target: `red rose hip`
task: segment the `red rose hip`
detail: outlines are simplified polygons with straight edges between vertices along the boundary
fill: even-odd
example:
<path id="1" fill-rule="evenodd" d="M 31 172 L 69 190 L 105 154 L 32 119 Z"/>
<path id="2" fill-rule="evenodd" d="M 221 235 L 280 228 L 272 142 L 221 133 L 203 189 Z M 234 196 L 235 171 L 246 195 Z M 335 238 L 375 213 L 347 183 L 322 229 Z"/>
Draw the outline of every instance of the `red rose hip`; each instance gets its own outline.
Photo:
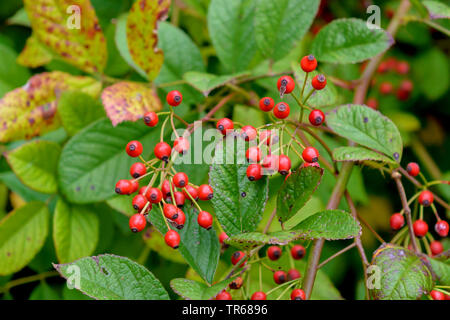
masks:
<path id="1" fill-rule="evenodd" d="M 179 91 L 175 90 L 174 90 L 172 91 L 171 91 L 167 94 L 166 99 L 167 103 L 171 106 L 177 106 L 180 104 L 181 104 L 183 98 L 181 93 Z"/>
<path id="2" fill-rule="evenodd" d="M 317 61 L 313 55 L 311 54 L 307 56 L 305 56 L 303 57 L 300 62 L 301 67 L 304 72 L 311 72 L 315 70 L 317 66 Z"/>
<path id="3" fill-rule="evenodd" d="M 426 222 L 422 220 L 419 219 L 415 221 L 413 225 L 414 234 L 418 237 L 423 237 L 427 234 L 428 230 L 428 226 Z"/>
<path id="4" fill-rule="evenodd" d="M 138 213 L 131 216 L 131 217 L 129 221 L 129 226 L 132 232 L 136 233 L 141 231 L 145 228 L 146 224 L 146 219 L 144 215 Z"/>

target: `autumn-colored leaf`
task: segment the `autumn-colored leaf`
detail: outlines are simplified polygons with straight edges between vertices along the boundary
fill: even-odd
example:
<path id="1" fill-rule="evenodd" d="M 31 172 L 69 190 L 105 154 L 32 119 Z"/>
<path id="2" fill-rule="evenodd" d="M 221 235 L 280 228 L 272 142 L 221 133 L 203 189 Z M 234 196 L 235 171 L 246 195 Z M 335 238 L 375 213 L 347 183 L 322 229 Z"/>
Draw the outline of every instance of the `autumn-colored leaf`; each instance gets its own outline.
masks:
<path id="1" fill-rule="evenodd" d="M 155 91 L 142 84 L 134 82 L 124 82 L 120 82 L 104 89 L 102 95 L 103 104 L 107 114 L 114 126 L 123 121 L 136 121 L 144 116 L 144 114 L 149 111 L 158 111 L 162 109 L 162 105 Z"/>
<path id="2" fill-rule="evenodd" d="M 95 96 L 99 94 L 101 88 L 101 84 L 93 78 L 81 76 L 73 76 L 66 73 L 56 71 L 38 74 L 30 78 L 28 82 L 22 87 L 14 90 L 6 94 L 0 101 L 0 142 L 7 142 L 19 139 L 27 139 L 44 133 L 56 128 L 60 125 L 59 119 L 55 115 L 59 97 L 63 91 L 72 90 L 79 90 L 88 94 Z"/>
<path id="3" fill-rule="evenodd" d="M 26 44 L 23 50 L 18 57 L 17 60 L 18 63 L 24 66 L 34 68 L 44 65 L 48 63 L 52 60 L 52 53 L 39 41 L 37 37 L 33 35 L 27 39 Z"/>
<path id="4" fill-rule="evenodd" d="M 100 72 L 104 69 L 107 59 L 106 41 L 101 29 L 93 7 L 89 0 L 24 0 L 25 8 L 30 19 L 33 32 L 33 36 L 36 36 L 38 40 L 60 56 L 69 63 L 87 72 L 93 73 Z"/>
<path id="5" fill-rule="evenodd" d="M 165 20 L 170 6 L 170 0 L 138 0 L 133 5 L 128 16 L 126 30 L 128 47 L 133 61 L 146 72 L 149 80 L 153 80 L 158 74 L 163 64 L 164 56 L 163 51 L 157 48 L 157 25 L 159 20 Z"/>

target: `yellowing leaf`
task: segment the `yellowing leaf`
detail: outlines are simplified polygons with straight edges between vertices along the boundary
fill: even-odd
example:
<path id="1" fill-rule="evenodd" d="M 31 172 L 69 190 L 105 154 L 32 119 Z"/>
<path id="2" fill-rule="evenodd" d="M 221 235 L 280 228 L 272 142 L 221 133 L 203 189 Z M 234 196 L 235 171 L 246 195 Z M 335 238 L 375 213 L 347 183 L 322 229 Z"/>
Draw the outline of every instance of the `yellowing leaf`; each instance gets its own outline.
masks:
<path id="1" fill-rule="evenodd" d="M 155 91 L 145 86 L 145 85 L 133 82 L 127 82 L 123 81 L 115 84 L 109 87 L 105 88 L 102 94 L 102 99 L 107 115 L 114 126 L 124 121 L 136 121 L 144 116 L 144 114 L 149 111 L 158 111 L 162 109 L 162 105 Z"/>
<path id="2" fill-rule="evenodd" d="M 16 272 L 20 270 L 30 262 L 43 246 L 48 233 L 49 223 L 49 212 L 45 204 L 40 202 L 29 202 L 24 206 L 8 214 L 5 218 L 0 221 L 0 275 L 8 275 Z"/>
<path id="3" fill-rule="evenodd" d="M 59 120 L 55 115 L 59 98 L 63 91 L 72 90 L 79 90 L 94 96 L 99 94 L 101 84 L 90 77 L 74 76 L 61 72 L 56 71 L 38 74 L 30 78 L 28 82 L 22 87 L 14 90 L 6 94 L 0 101 L 0 142 L 7 142 L 19 139 L 27 139 L 44 133 L 56 128 L 60 125 Z"/>
<path id="4" fill-rule="evenodd" d="M 104 69 L 107 59 L 106 41 L 101 29 L 93 7 L 89 0 L 24 0 L 25 8 L 30 19 L 34 35 L 44 44 L 58 54 L 69 63 L 87 72 L 93 73 L 100 72 Z"/>
<path id="5" fill-rule="evenodd" d="M 149 80 L 153 80 L 158 74 L 163 64 L 164 56 L 163 52 L 157 48 L 157 24 L 159 20 L 165 20 L 170 6 L 170 0 L 139 0 L 134 3 L 131 9 L 127 19 L 126 31 L 128 47 L 133 61 L 146 72 Z"/>
<path id="6" fill-rule="evenodd" d="M 18 63 L 24 66 L 35 68 L 44 65 L 48 63 L 52 60 L 52 53 L 39 41 L 37 37 L 33 35 L 27 39 L 26 44 L 23 50 L 18 57 L 17 60 Z"/>

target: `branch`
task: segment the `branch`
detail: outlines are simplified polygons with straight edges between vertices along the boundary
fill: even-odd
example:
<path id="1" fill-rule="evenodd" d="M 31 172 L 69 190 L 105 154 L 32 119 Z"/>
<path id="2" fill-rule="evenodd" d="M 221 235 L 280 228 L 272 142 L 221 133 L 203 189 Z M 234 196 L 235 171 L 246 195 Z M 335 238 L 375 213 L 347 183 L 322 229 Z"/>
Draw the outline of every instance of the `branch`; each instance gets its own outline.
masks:
<path id="1" fill-rule="evenodd" d="M 318 269 L 322 268 L 322 267 L 335 258 L 351 249 L 356 246 L 356 242 L 353 242 L 353 243 L 342 249 L 328 258 L 318 265 Z"/>
<path id="2" fill-rule="evenodd" d="M 413 249 L 416 254 L 419 253 L 413 228 L 411 216 L 411 212 L 402 182 L 401 181 L 401 174 L 396 171 L 395 170 L 392 174 L 392 178 L 395 180 L 397 187 L 401 200 L 405 216 L 406 216 L 411 242 Z"/>
<path id="3" fill-rule="evenodd" d="M 309 256 L 303 286 L 307 299 L 309 299 L 314 283 L 321 252 L 324 243 L 324 239 L 322 238 L 314 241 L 313 250 Z M 379 63 L 384 56 L 384 52 L 371 59 L 364 71 L 364 72 L 360 79 L 361 80 L 355 88 L 355 94 L 353 102 L 356 104 L 362 104 L 364 103 L 370 81 Z M 327 206 L 327 209 L 336 209 L 345 190 L 353 165 L 352 161 L 344 163 L 337 179 L 337 183 L 334 188 L 331 198 Z M 398 29 L 403 16 L 406 14 L 410 7 L 409 0 L 402 0 L 393 18 L 389 24 L 387 31 L 394 37 Z"/>

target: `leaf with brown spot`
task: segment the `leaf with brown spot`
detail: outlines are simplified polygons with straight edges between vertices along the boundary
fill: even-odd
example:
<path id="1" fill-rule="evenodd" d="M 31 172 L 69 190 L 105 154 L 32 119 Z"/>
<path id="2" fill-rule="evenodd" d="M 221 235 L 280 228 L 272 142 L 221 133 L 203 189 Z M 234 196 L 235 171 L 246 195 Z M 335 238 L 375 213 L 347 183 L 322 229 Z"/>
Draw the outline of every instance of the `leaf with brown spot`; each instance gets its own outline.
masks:
<path id="1" fill-rule="evenodd" d="M 107 114 L 114 126 L 124 121 L 136 121 L 144 116 L 144 114 L 149 111 L 158 111 L 162 109 L 162 105 L 157 95 L 156 91 L 145 86 L 145 85 L 133 82 L 127 82 L 120 82 L 104 89 L 102 95 L 103 104 Z"/>
<path id="2" fill-rule="evenodd" d="M 97 81 L 89 77 L 79 76 L 74 76 L 62 72 L 56 71 L 38 74 L 30 78 L 28 82 L 22 87 L 14 90 L 6 94 L 0 101 L 0 142 L 8 142 L 19 139 L 28 139 L 52 130 L 60 126 L 60 120 L 55 116 L 59 98 L 62 92 L 69 90 L 79 90 L 93 96 L 98 95 L 102 85 Z"/>
<path id="3" fill-rule="evenodd" d="M 49 49 L 44 46 L 39 40 L 36 36 L 33 35 L 27 39 L 26 44 L 24 48 L 18 57 L 17 60 L 18 63 L 24 66 L 34 68 L 45 65 L 51 61 L 53 56 Z"/>
<path id="4" fill-rule="evenodd" d="M 101 29 L 93 7 L 89 0 L 24 0 L 25 8 L 29 16 L 33 32 L 33 36 L 36 36 L 40 42 L 62 57 L 67 62 L 89 73 L 101 72 L 104 68 L 107 60 L 107 56 L 106 41 Z M 67 10 L 70 8 L 74 9 L 71 11 Z"/>
<path id="5" fill-rule="evenodd" d="M 137 0 L 130 10 L 127 20 L 126 30 L 128 47 L 133 61 L 146 72 L 149 80 L 153 80 L 158 75 L 164 60 L 164 54 L 157 46 L 158 39 L 157 32 L 157 25 L 159 20 L 165 20 L 170 6 L 170 0 L 161 0 L 157 1 L 151 0 Z"/>

